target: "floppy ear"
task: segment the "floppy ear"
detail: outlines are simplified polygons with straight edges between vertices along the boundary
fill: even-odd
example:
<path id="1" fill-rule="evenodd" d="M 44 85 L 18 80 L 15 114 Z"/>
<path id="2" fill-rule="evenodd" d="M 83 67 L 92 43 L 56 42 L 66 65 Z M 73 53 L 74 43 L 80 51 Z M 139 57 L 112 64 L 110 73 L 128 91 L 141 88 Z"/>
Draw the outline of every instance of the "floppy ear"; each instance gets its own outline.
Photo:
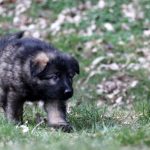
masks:
<path id="1" fill-rule="evenodd" d="M 80 69 L 78 61 L 74 58 L 72 56 L 72 65 L 73 69 L 75 72 L 75 73 L 79 74 L 80 73 Z"/>
<path id="2" fill-rule="evenodd" d="M 35 77 L 36 76 L 44 70 L 47 65 L 48 61 L 49 63 L 49 58 L 47 54 L 43 52 L 38 53 L 31 61 L 30 66 L 31 71 L 31 75 Z"/>

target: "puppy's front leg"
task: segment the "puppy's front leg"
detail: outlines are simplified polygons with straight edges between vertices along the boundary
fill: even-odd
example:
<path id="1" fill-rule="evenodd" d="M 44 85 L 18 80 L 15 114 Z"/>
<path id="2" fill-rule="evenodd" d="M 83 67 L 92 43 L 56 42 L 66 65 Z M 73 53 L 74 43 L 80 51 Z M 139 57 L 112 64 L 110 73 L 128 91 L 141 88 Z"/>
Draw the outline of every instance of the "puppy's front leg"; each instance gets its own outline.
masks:
<path id="1" fill-rule="evenodd" d="M 70 132 L 72 131 L 72 127 L 68 124 L 66 117 L 66 106 L 65 102 L 62 102 L 58 100 L 55 100 L 51 101 L 45 102 L 44 108 L 45 106 L 45 112 L 46 110 L 48 117 L 47 115 L 48 119 L 48 125 L 51 127 L 53 127 L 57 129 L 60 129 L 65 132 Z"/>

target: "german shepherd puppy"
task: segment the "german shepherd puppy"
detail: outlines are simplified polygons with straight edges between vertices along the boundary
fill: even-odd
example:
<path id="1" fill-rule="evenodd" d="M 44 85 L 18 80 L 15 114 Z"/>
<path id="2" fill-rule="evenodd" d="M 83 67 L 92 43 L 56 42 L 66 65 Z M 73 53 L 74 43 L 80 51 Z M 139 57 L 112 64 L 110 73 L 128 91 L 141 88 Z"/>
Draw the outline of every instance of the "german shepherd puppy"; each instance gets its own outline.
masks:
<path id="1" fill-rule="evenodd" d="M 63 53 L 59 51 L 46 42 L 37 39 L 31 38 L 23 38 L 23 32 L 19 32 L 15 34 L 6 35 L 0 39 L 0 103 L 4 110 L 6 116 L 8 120 L 16 124 L 17 124 L 23 121 L 23 106 L 26 101 L 30 101 L 32 102 L 42 100 L 44 103 L 44 107 L 47 114 L 48 125 L 56 128 L 60 128 L 68 132 L 71 130 L 71 127 L 67 121 L 66 116 L 66 101 L 73 96 L 73 89 L 72 84 L 73 78 L 75 74 L 79 74 L 79 65 L 76 59 L 68 54 Z"/>

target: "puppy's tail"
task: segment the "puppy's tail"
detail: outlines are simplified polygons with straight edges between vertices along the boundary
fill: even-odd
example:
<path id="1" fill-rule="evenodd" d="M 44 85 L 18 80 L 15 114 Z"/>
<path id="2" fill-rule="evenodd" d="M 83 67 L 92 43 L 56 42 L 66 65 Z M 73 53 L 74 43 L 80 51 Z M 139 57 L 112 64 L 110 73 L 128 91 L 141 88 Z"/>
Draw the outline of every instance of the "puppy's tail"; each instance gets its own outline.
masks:
<path id="1" fill-rule="evenodd" d="M 23 37 L 24 33 L 24 31 L 21 31 L 14 34 L 11 34 L 9 37 L 10 41 L 12 39 L 19 39 Z"/>
<path id="2" fill-rule="evenodd" d="M 24 31 L 19 31 L 21 32 L 13 33 L 0 37 L 0 50 L 1 50 L 9 43 L 14 40 L 22 38 L 24 34 Z"/>
<path id="3" fill-rule="evenodd" d="M 13 33 L 9 34 L 4 36 L 0 38 L 0 40 L 4 40 L 9 41 L 22 38 L 24 34 L 24 31 L 19 31 L 21 32 Z"/>

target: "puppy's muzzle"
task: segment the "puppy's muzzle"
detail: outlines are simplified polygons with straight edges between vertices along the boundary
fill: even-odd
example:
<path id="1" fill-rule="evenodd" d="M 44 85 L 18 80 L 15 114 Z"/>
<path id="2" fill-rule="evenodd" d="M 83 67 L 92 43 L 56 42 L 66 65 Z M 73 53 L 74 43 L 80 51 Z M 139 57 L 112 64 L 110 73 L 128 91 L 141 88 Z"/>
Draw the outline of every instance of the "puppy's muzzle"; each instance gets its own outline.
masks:
<path id="1" fill-rule="evenodd" d="M 71 97 L 72 97 L 73 93 L 73 90 L 68 88 L 69 89 L 65 89 L 64 93 L 64 97 L 67 99 Z"/>

